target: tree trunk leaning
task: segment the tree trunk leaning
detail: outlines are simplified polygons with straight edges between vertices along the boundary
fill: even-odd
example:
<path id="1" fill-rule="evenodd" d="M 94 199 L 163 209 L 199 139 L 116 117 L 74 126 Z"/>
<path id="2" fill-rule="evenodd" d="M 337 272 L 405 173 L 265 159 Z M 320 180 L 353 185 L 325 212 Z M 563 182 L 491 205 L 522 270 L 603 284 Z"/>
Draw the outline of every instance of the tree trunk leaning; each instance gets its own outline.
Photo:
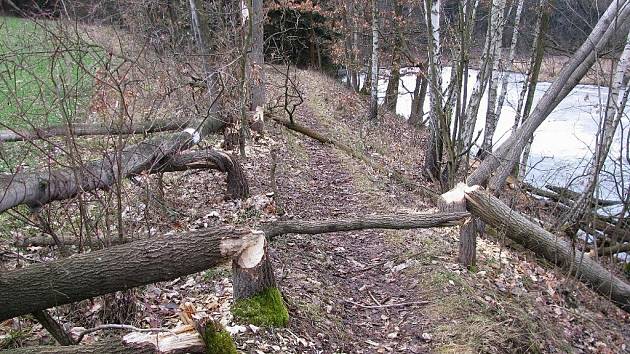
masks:
<path id="1" fill-rule="evenodd" d="M 625 311 L 630 312 L 630 285 L 612 274 L 589 256 L 585 254 L 576 253 L 569 243 L 545 230 L 520 213 L 511 209 L 497 198 L 488 193 L 478 186 L 465 188 L 465 196 L 468 210 L 486 223 L 498 229 L 505 230 L 505 235 L 514 241 L 523 245 L 549 261 L 566 269 L 574 269 L 576 277 L 584 282 L 597 292 L 606 297 Z"/>
<path id="2" fill-rule="evenodd" d="M 557 77 L 552 83 L 538 103 L 535 109 L 525 122 L 497 149 L 496 153 L 488 156 L 482 163 L 467 179 L 467 185 L 479 185 L 486 181 L 497 168 L 503 163 L 502 168 L 512 171 L 512 165 L 517 159 L 526 143 L 531 137 L 536 128 L 547 118 L 549 114 L 570 91 L 574 88 L 593 62 L 594 53 L 600 51 L 620 26 L 624 26 L 627 19 L 630 14 L 630 5 L 627 1 L 612 2 L 600 19 L 587 39 L 562 69 Z"/>

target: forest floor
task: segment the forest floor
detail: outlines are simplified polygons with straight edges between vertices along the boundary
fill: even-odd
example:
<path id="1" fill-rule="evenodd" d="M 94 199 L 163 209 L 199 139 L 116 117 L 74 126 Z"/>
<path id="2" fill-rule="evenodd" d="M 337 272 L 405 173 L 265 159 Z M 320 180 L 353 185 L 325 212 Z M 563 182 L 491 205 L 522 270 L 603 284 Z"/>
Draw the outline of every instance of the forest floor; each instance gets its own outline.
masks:
<path id="1" fill-rule="evenodd" d="M 400 231 L 375 230 L 314 235 L 283 235 L 269 244 L 278 283 L 287 304 L 291 318 L 288 328 L 269 329 L 234 323 L 229 312 L 231 289 L 229 266 L 134 290 L 58 308 L 53 312 L 74 332 L 102 323 L 129 323 L 137 326 L 172 327 L 179 323 L 178 306 L 189 302 L 198 312 L 221 320 L 232 334 L 240 351 L 247 353 L 422 353 L 588 352 L 611 353 L 630 352 L 630 316 L 575 280 L 569 278 L 532 254 L 507 248 L 501 240 L 485 236 L 478 240 L 478 265 L 472 272 L 457 265 L 458 228 Z M 434 209 L 431 202 L 343 152 L 268 121 L 266 136 L 248 145 L 245 166 L 253 196 L 244 202 L 223 200 L 224 175 L 210 171 L 176 173 L 165 175 L 165 199 L 177 216 L 166 223 L 162 214 L 130 209 L 125 216 L 161 221 L 156 231 L 202 228 L 225 223 L 254 226 L 265 221 L 280 219 L 316 220 L 392 212 L 419 212 Z M 366 99 L 350 91 L 334 79 L 312 71 L 297 71 L 296 75 L 305 101 L 296 111 L 294 121 L 332 137 L 419 184 L 424 183 L 420 173 L 425 141 L 423 131 L 407 126 L 402 119 L 387 112 L 378 124 L 366 123 Z M 16 328 L 20 328 L 20 344 L 49 342 L 40 326 L 29 321 L 14 319 L 0 324 L 0 345 L 16 345 Z M 275 177 L 278 193 L 272 194 L 272 150 L 277 153 Z M 104 337 L 97 331 L 83 339 L 86 343 Z M 48 252 L 41 248 L 30 248 L 28 253 Z M 141 196 L 143 188 L 127 186 Z"/>
<path id="2" fill-rule="evenodd" d="M 349 352 L 353 353 L 396 352 L 418 353 L 429 352 L 622 352 L 630 349 L 630 317 L 626 314 L 579 283 L 542 263 L 533 256 L 504 248 L 498 240 L 483 238 L 478 242 L 478 266 L 473 273 L 457 265 L 458 229 L 452 228 L 405 231 L 368 231 L 311 236 L 287 235 L 272 243 L 280 284 L 288 301 L 292 320 L 289 330 L 300 338 L 305 338 L 308 347 L 286 345 L 284 352 Z M 288 215 L 301 219 L 315 219 L 400 211 L 422 211 L 432 207 L 429 202 L 340 151 L 277 126 L 270 131 L 284 147 L 277 174 L 279 198 Z M 377 127 L 365 122 L 366 102 L 331 78 L 304 70 L 298 73 L 305 97 L 305 104 L 299 107 L 295 120 L 362 151 L 372 158 L 420 183 L 424 141 L 422 132 L 410 128 L 398 117 L 387 113 Z M 281 330 L 263 336 L 269 343 L 294 336 Z"/>

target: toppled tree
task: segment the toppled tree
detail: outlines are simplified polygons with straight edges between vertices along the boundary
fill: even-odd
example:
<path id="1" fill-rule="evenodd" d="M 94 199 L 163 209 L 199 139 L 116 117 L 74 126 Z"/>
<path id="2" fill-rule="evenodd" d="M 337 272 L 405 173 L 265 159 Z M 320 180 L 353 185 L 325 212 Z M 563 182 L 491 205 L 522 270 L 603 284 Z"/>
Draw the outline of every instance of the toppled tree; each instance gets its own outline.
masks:
<path id="1" fill-rule="evenodd" d="M 260 261 L 266 257 L 266 238 L 272 238 L 281 234 L 296 233 L 315 234 L 332 232 L 380 228 L 387 229 L 409 229 L 454 226 L 469 215 L 464 212 L 451 213 L 379 215 L 348 219 L 316 221 L 291 221 L 275 222 L 263 225 L 261 230 L 253 230 L 245 228 L 221 227 L 188 232 L 177 235 L 165 235 L 146 240 L 137 241 L 51 262 L 32 265 L 0 274 L 0 296 L 3 300 L 3 305 L 0 309 L 0 321 L 36 311 L 142 285 L 171 279 L 211 268 L 234 258 L 239 272 L 247 272 L 265 264 Z M 236 274 L 235 284 L 242 286 L 238 297 L 243 298 L 243 294 L 251 295 L 260 291 L 257 284 L 270 285 L 269 278 L 248 284 L 239 281 L 251 278 L 250 274 Z"/>

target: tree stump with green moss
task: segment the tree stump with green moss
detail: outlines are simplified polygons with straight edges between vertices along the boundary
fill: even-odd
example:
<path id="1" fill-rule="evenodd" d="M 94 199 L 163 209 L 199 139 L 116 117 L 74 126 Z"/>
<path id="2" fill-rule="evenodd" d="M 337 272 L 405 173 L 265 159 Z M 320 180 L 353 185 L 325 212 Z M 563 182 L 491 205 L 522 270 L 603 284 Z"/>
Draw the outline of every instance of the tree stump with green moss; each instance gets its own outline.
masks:
<path id="1" fill-rule="evenodd" d="M 200 332 L 206 347 L 206 353 L 219 354 L 236 354 L 238 353 L 235 345 L 229 333 L 217 322 L 211 321 L 205 325 L 205 328 Z"/>
<path id="2" fill-rule="evenodd" d="M 259 242 L 242 252 L 241 256 L 233 261 L 233 275 L 234 303 L 232 307 L 232 314 L 239 320 L 259 326 L 278 327 L 283 327 L 287 325 L 289 316 L 281 294 L 277 287 L 271 264 L 268 255 L 265 236 L 261 233 Z"/>

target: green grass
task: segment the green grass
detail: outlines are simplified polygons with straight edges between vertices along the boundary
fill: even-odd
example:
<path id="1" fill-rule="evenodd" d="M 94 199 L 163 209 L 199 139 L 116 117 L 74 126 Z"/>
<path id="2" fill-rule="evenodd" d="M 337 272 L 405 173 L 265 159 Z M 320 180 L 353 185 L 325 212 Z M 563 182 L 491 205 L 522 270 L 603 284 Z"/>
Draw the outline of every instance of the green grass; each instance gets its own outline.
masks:
<path id="1" fill-rule="evenodd" d="M 44 128 L 48 125 L 69 121 L 83 121 L 92 92 L 93 81 L 92 77 L 96 64 L 103 56 L 100 50 L 84 41 L 78 34 L 65 33 L 59 36 L 59 24 L 53 21 L 38 21 L 9 17 L 0 17 L 0 129 L 21 129 Z M 12 171 L 15 166 L 21 164 L 30 164 L 37 154 L 37 149 L 29 143 L 12 143 L 0 145 L 0 172 Z"/>

